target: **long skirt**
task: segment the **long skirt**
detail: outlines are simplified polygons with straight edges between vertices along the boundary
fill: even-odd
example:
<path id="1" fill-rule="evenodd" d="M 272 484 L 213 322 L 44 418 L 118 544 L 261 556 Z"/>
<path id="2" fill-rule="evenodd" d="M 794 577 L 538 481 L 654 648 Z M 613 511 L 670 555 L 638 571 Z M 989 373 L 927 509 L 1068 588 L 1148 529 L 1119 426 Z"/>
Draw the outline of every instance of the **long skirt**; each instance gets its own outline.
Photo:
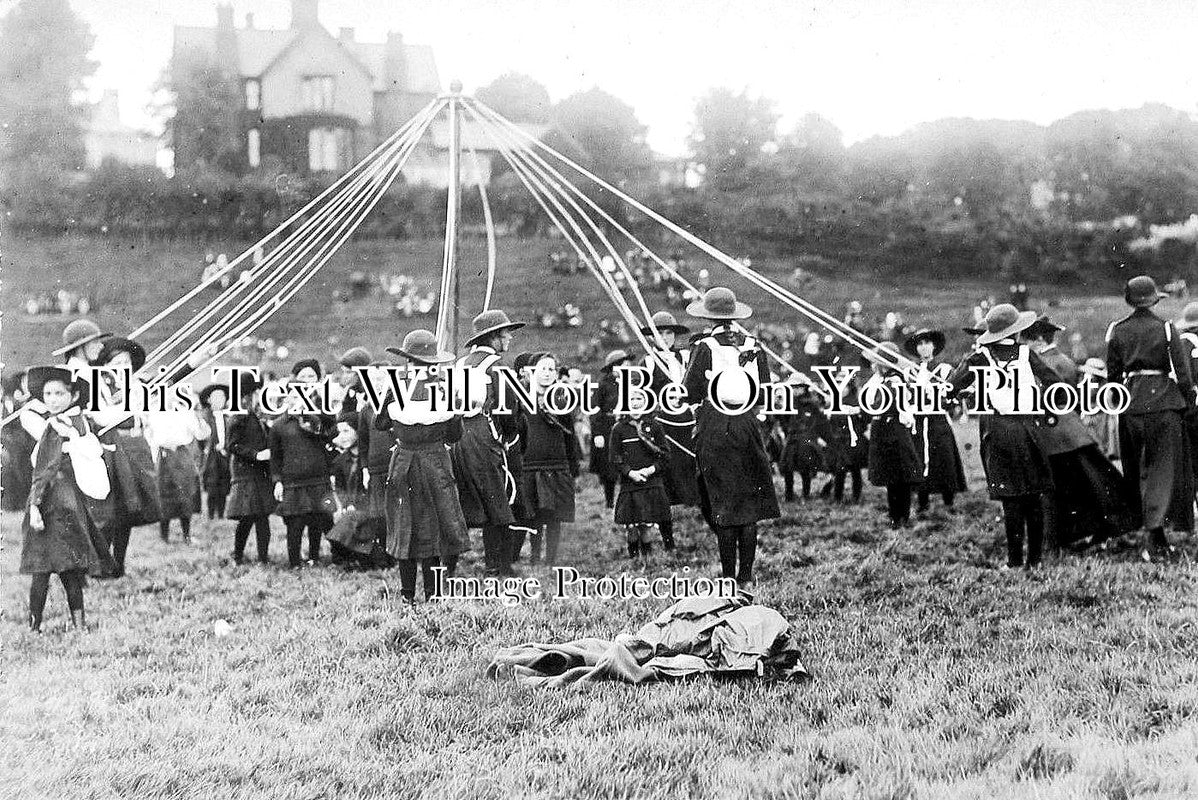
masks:
<path id="1" fill-rule="evenodd" d="M 532 468 L 525 466 L 520 477 L 520 494 L 526 521 L 535 523 L 554 522 L 575 522 L 575 480 L 567 468 Z"/>
<path id="2" fill-rule="evenodd" d="M 734 416 L 725 415 L 705 404 L 697 413 L 696 433 L 694 438 L 700 497 L 700 508 L 708 524 L 714 527 L 722 527 L 746 525 L 781 515 L 773 484 L 771 465 L 766 452 L 762 432 L 755 415 L 751 413 Z"/>
<path id="3" fill-rule="evenodd" d="M 981 461 L 986 475 L 990 499 L 999 499 L 1048 493 L 1053 490 L 1052 470 L 1047 456 L 1033 433 L 1035 421 L 1032 417 L 1011 415 L 979 416 Z"/>
<path id="4" fill-rule="evenodd" d="M 870 426 L 870 435 L 868 473 L 870 481 L 874 486 L 886 486 L 896 484 L 919 484 L 923 479 L 923 461 L 912 432 L 893 415 L 874 419 Z"/>
<path id="5" fill-rule="evenodd" d="M 276 511 L 278 515 L 283 517 L 298 516 L 308 514 L 323 514 L 331 517 L 335 512 L 337 507 L 332 488 L 326 479 L 323 483 L 299 486 L 284 486 L 281 500 Z"/>
<path id="6" fill-rule="evenodd" d="M 211 495 L 220 496 L 227 496 L 231 487 L 231 477 L 230 456 L 226 453 L 222 453 L 214 447 L 210 447 L 206 453 L 202 470 L 202 484 L 205 492 Z"/>
<path id="7" fill-rule="evenodd" d="M 386 491 L 388 480 L 388 473 L 371 473 L 369 486 L 362 494 L 362 504 L 358 507 L 365 519 L 382 519 L 386 517 Z"/>
<path id="8" fill-rule="evenodd" d="M 239 475 L 232 480 L 225 515 L 228 519 L 238 520 L 273 514 L 278 504 L 274 497 L 273 486 L 269 473 L 265 470 Z"/>
<path id="9" fill-rule="evenodd" d="M 150 446 L 143 436 L 125 436 L 116 431 L 110 431 L 103 439 L 105 444 L 115 445 L 115 449 L 106 453 L 112 487 L 112 525 L 134 527 L 157 522 L 162 518 L 159 500 L 156 471 Z"/>
<path id="10" fill-rule="evenodd" d="M 98 575 L 115 566 L 107 563 L 110 559 L 101 557 L 98 548 L 103 545 L 87 507 L 86 498 L 74 485 L 73 476 L 68 472 L 61 472 L 42 503 L 44 527 L 42 531 L 32 531 L 27 510 L 22 527 L 24 538 L 21 551 L 19 570 L 20 574 L 61 573 L 73 570 L 82 570 Z"/>
<path id="11" fill-rule="evenodd" d="M 963 464 L 951 422 L 943 415 L 916 417 L 916 443 L 921 452 L 924 468 L 921 489 L 936 494 L 966 492 L 967 486 Z"/>
<path id="12" fill-rule="evenodd" d="M 174 519 L 188 517 L 200 511 L 200 481 L 193 449 L 190 445 L 172 450 L 160 449 L 157 476 L 157 483 L 161 514 L 164 519 Z"/>
<path id="13" fill-rule="evenodd" d="M 1098 445 L 1094 444 L 1074 451 L 1050 457 L 1054 487 L 1054 500 L 1069 519 L 1060 529 L 1069 533 L 1066 537 L 1058 536 L 1057 545 L 1063 546 L 1089 536 L 1095 544 L 1135 529 L 1138 522 L 1134 512 L 1135 498 L 1130 496 L 1120 473 L 1102 453 Z"/>
<path id="14" fill-rule="evenodd" d="M 455 556 L 469 549 L 466 518 L 463 513 L 450 455 L 443 443 L 436 442 L 419 449 L 408 449 L 401 444 L 393 451 L 386 488 L 387 552 L 394 559 L 418 559 Z"/>
<path id="15" fill-rule="evenodd" d="M 461 510 L 470 529 L 489 525 L 508 525 L 514 521 L 511 505 L 511 496 L 515 488 L 506 464 L 504 448 L 492 431 L 490 422 L 483 414 L 463 420 L 463 437 L 451 447 L 452 472 L 456 477 Z"/>

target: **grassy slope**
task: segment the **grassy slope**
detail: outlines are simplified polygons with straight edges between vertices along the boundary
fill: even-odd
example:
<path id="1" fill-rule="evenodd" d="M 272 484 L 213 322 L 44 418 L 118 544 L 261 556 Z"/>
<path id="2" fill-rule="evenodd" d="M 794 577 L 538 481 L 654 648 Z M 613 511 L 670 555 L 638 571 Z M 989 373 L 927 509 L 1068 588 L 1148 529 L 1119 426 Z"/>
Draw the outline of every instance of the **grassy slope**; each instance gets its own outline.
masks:
<path id="1" fill-rule="evenodd" d="M 5 315 L 0 357 L 9 364 L 37 363 L 58 343 L 65 320 L 59 316 L 27 317 L 22 310 L 24 298 L 31 293 L 61 288 L 88 293 L 102 304 L 96 319 L 107 329 L 126 334 L 197 283 L 206 249 L 237 254 L 244 245 L 215 241 L 205 247 L 189 242 L 149 242 L 102 238 L 26 239 L 6 234 L 1 244 L 4 285 L 0 306 Z M 352 242 L 285 308 L 263 326 L 258 335 L 298 341 L 302 354 L 328 358 L 359 342 L 377 349 L 400 341 L 408 330 L 419 325 L 432 328 L 433 319 L 403 320 L 390 314 L 384 301 L 365 301 L 346 305 L 328 299 L 352 269 L 409 274 L 421 278 L 430 289 L 438 284 L 441 259 L 441 242 Z M 951 334 L 953 350 L 961 352 L 965 341 L 956 328 L 968 322 L 975 299 L 989 294 L 1004 295 L 1002 282 L 964 282 L 952 285 L 915 278 L 874 278 L 845 272 L 821 277 L 801 290 L 809 299 L 839 317 L 848 299 L 864 300 L 870 317 L 896 309 L 913 325 L 942 327 Z M 568 356 L 583 337 L 589 337 L 601 317 L 617 318 L 607 299 L 589 275 L 565 277 L 548 274 L 545 256 L 551 246 L 548 242 L 508 240 L 500 240 L 500 271 L 494 302 L 517 318 L 530 319 L 535 310 L 574 300 L 583 308 L 585 325 L 579 333 L 531 330 L 523 334 L 516 347 L 559 349 Z M 1080 330 L 1097 350 L 1107 323 L 1126 312 L 1120 298 L 1078 294 L 1057 298 L 1047 289 L 1033 287 L 1033 302 L 1041 305 L 1059 299 L 1062 305 L 1052 312 L 1072 330 Z M 482 303 L 485 246 L 474 240 L 463 248 L 462 296 L 464 326 Z M 756 319 L 802 325 L 806 322 L 733 275 L 730 284 L 757 309 Z M 197 303 L 146 334 L 145 341 L 152 346 L 201 305 Z M 793 267 L 782 260 L 757 259 L 753 266 L 785 283 Z M 1175 316 L 1181 305 L 1169 300 L 1161 308 Z M 712 265 L 712 278 L 730 277 L 726 269 Z M 703 262 L 687 253 L 696 268 Z"/>
<path id="2" fill-rule="evenodd" d="M 66 631 L 61 590 L 52 592 L 46 635 L 36 638 L 21 630 L 28 582 L 14 575 L 19 546 L 18 520 L 5 514 L 0 574 L 0 797 L 21 786 L 23 796 L 256 797 L 738 797 L 1000 798 L 1011 797 L 1191 797 L 1198 793 L 1198 665 L 1194 658 L 1198 573 L 1190 559 L 1176 569 L 1142 565 L 1131 549 L 1066 560 L 1034 577 L 995 570 L 1002 557 L 995 507 L 975 491 L 951 518 L 937 512 L 910 531 L 893 534 L 882 524 L 881 494 L 870 489 L 863 508 L 792 504 L 763 531 L 759 599 L 792 619 L 815 681 L 805 684 L 693 682 L 649 687 L 602 685 L 583 690 L 533 692 L 483 678 L 485 663 L 497 648 L 525 641 L 551 641 L 634 630 L 657 613 L 656 602 L 543 601 L 509 609 L 490 603 L 400 608 L 394 574 L 344 574 L 328 569 L 292 574 L 280 569 L 226 564 L 231 524 L 201 524 L 193 547 L 160 543 L 151 527 L 135 531 L 130 579 L 89 586 L 87 603 L 100 629 L 80 638 Z M 618 572 L 622 547 L 588 475 L 564 552 L 586 573 Z M 714 542 L 693 515 L 681 523 L 682 552 L 675 562 L 655 555 L 653 574 L 688 566 L 706 573 L 715 561 Z M 229 619 L 234 633 L 215 638 L 213 622 Z M 275 520 L 274 558 L 282 558 L 281 525 Z M 969 456 L 972 486 L 981 486 L 973 455 Z"/>

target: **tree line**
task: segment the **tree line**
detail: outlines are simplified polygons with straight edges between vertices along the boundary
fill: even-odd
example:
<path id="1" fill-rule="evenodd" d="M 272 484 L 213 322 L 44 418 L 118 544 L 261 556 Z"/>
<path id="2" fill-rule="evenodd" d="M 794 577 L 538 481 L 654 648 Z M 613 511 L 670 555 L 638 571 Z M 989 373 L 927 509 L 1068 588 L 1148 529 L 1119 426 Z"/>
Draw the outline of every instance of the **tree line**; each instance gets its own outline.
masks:
<path id="1" fill-rule="evenodd" d="M 477 97 L 513 121 L 547 125 L 546 142 L 695 232 L 737 253 L 783 256 L 812 271 L 842 269 L 957 275 L 999 273 L 1012 280 L 1090 281 L 1111 279 L 1129 269 L 1193 278 L 1197 263 L 1193 241 L 1167 242 L 1168 246 L 1132 247 L 1151 225 L 1182 221 L 1198 211 L 1198 122 L 1186 112 L 1154 104 L 1133 110 L 1080 112 L 1046 126 L 1017 121 L 948 119 L 922 124 L 898 136 L 877 137 L 847 146 L 834 123 L 814 113 L 783 129 L 775 102 L 746 92 L 713 87 L 695 105 L 688 159 L 667 161 L 654 157 L 633 107 L 598 87 L 552 102 L 547 89 L 530 76 L 508 73 L 475 92 Z M 162 83 L 170 98 L 167 126 L 197 126 L 197 152 L 170 179 L 154 169 L 107 163 L 92 173 L 81 173 L 86 110 L 80 101 L 83 82 L 93 69 L 90 34 L 64 0 L 21 0 L 0 23 L 0 118 L 8 121 L 0 148 L 1 199 L 9 225 L 33 231 L 94 230 L 162 235 L 261 236 L 325 188 L 328 177 L 295 174 L 268 159 L 250 171 L 226 104 L 237 101 L 212 65 L 196 64 Z M 416 237 L 443 234 L 445 190 L 398 184 L 361 232 L 369 236 Z M 514 174 L 498 165 L 491 184 L 492 213 L 505 229 L 519 235 L 540 235 L 550 224 Z M 605 193 L 584 186 L 609 211 L 635 228 L 642 222 Z M 477 195 L 466 193 L 466 220 L 482 220 Z M 692 186 L 677 178 L 687 169 L 702 179 Z"/>

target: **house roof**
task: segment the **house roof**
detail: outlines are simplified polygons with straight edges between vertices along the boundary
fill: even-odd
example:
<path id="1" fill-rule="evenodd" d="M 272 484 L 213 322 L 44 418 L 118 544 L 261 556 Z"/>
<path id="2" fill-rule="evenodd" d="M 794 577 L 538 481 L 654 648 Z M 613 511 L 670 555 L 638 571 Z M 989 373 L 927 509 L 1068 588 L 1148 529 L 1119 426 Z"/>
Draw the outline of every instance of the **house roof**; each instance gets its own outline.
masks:
<path id="1" fill-rule="evenodd" d="M 251 28 L 239 28 L 235 30 L 240 74 L 244 77 L 259 77 L 302 32 L 295 29 L 274 30 Z M 440 82 L 432 47 L 403 44 L 403 50 L 407 78 L 404 90 L 417 93 L 440 93 Z M 386 44 L 351 41 L 345 42 L 330 36 L 330 39 L 346 49 L 355 60 L 360 63 L 371 76 L 374 91 L 384 91 L 389 88 L 385 70 Z M 213 55 L 216 50 L 217 29 L 211 27 L 175 26 L 174 50 L 176 54 L 186 51 L 200 51 Z"/>

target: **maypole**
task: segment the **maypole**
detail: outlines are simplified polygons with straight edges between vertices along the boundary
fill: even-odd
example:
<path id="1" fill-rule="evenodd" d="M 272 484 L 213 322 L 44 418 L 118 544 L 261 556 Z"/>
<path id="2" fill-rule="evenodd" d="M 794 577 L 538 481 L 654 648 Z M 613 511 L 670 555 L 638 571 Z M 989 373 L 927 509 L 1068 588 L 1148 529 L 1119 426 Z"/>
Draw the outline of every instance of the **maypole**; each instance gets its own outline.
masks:
<path id="1" fill-rule="evenodd" d="M 462 83 L 456 80 L 451 83 L 447 106 L 449 117 L 449 172 L 441 295 L 436 335 L 441 347 L 452 352 L 456 350 L 458 342 L 458 311 L 460 303 L 460 290 L 457 258 L 461 201 L 461 135 L 460 122 L 462 106 Z"/>

